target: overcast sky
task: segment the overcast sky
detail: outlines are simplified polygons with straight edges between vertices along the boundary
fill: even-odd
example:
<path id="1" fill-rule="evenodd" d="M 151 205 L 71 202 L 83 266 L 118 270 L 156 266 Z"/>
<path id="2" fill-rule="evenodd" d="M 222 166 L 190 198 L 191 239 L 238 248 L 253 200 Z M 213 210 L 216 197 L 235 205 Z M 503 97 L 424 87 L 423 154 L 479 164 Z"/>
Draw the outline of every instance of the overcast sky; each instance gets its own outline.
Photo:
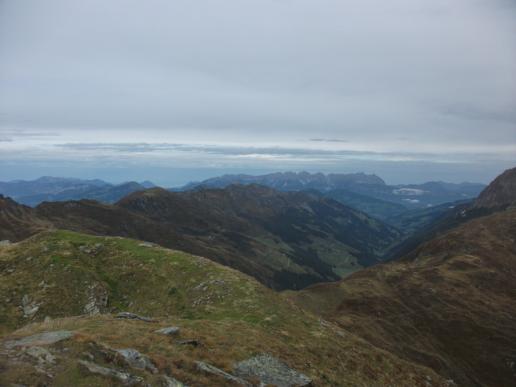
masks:
<path id="1" fill-rule="evenodd" d="M 102 178 L 111 181 L 151 179 L 162 185 L 176 185 L 226 172 L 260 173 L 278 170 L 338 171 L 376 173 L 392 183 L 434 180 L 487 182 L 504 169 L 516 165 L 516 0 L 184 0 L 0 0 L 0 180 L 51 175 Z"/>

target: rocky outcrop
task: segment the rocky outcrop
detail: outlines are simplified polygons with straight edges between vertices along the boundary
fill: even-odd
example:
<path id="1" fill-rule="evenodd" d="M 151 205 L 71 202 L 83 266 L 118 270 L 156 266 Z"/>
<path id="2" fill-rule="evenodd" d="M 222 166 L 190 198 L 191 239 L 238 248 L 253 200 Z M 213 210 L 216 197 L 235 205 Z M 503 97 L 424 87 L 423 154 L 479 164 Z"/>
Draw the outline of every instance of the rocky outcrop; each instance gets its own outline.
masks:
<path id="1" fill-rule="evenodd" d="M 26 318 L 31 318 L 36 314 L 39 309 L 40 305 L 33 300 L 31 301 L 29 295 L 25 294 L 22 299 L 22 302 L 21 306 L 23 313 L 23 317 Z"/>
<path id="2" fill-rule="evenodd" d="M 164 327 L 166 328 L 159 329 L 154 332 L 156 333 L 165 335 L 170 336 L 178 335 L 180 331 L 180 328 L 176 327 Z"/>
<path id="3" fill-rule="evenodd" d="M 263 385 L 274 385 L 278 387 L 305 386 L 311 385 L 312 381 L 310 378 L 305 375 L 294 370 L 281 361 L 268 354 L 261 354 L 240 362 L 235 365 L 234 369 L 234 373 L 237 377 L 249 379 L 252 378 L 256 378 L 260 380 Z"/>
<path id="4" fill-rule="evenodd" d="M 84 308 L 84 313 L 89 315 L 93 315 L 101 313 L 105 311 L 107 307 L 109 298 L 108 292 L 103 285 L 99 284 L 94 284 L 88 287 L 88 301 Z"/>
<path id="5" fill-rule="evenodd" d="M 129 312 L 120 312 L 122 313 L 118 313 L 116 316 L 117 319 L 123 319 L 138 320 L 146 322 L 155 322 L 157 321 L 153 319 L 148 317 L 142 316 Z"/>
<path id="6" fill-rule="evenodd" d="M 22 338 L 17 340 L 13 340 L 5 342 L 4 345 L 7 348 L 21 347 L 40 346 L 50 345 L 70 338 L 75 334 L 71 331 L 61 330 L 63 331 L 59 331 L 45 332 Z"/>
<path id="7" fill-rule="evenodd" d="M 145 370 L 155 373 L 159 372 L 148 356 L 142 354 L 138 351 L 134 349 L 128 348 L 130 349 L 119 349 L 115 351 L 122 357 L 126 364 L 133 368 L 141 370 Z"/>
<path id="8" fill-rule="evenodd" d="M 126 372 L 111 368 L 103 367 L 89 361 L 79 360 L 78 362 L 82 367 L 89 372 L 117 380 L 125 385 L 131 386 L 138 385 L 143 385 L 144 381 L 141 377 L 135 376 L 130 374 Z"/>
<path id="9" fill-rule="evenodd" d="M 165 375 L 163 375 L 162 378 L 162 386 L 165 387 L 187 387 L 186 385 L 172 377 Z"/>
<path id="10" fill-rule="evenodd" d="M 205 373 L 218 376 L 228 381 L 245 386 L 253 386 L 245 380 L 228 373 L 214 366 L 197 360 L 196 365 L 198 370 Z"/>

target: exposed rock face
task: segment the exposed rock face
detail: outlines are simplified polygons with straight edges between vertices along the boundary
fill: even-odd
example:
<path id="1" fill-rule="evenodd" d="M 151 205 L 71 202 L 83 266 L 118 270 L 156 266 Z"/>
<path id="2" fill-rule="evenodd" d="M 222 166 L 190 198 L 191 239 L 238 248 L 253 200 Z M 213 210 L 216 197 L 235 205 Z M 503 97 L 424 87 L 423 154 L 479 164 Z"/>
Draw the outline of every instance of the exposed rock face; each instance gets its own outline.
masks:
<path id="1" fill-rule="evenodd" d="M 21 305 L 23 312 L 24 317 L 27 318 L 31 318 L 36 314 L 39 309 L 40 305 L 35 302 L 36 301 L 31 301 L 29 296 L 27 294 L 23 296 L 22 301 L 22 305 Z"/>
<path id="2" fill-rule="evenodd" d="M 42 347 L 36 346 L 32 346 L 34 347 L 29 347 L 23 352 L 26 354 L 37 360 L 39 364 L 50 364 L 50 365 L 55 363 L 56 358 L 51 352 L 46 349 Z"/>
<path id="3" fill-rule="evenodd" d="M 274 385 L 278 387 L 305 386 L 311 385 L 312 381 L 309 377 L 292 369 L 284 363 L 268 354 L 261 354 L 238 363 L 234 367 L 236 376 L 243 378 L 257 378 L 265 385 Z"/>
<path id="4" fill-rule="evenodd" d="M 40 346 L 49 345 L 71 338 L 75 332 L 63 330 L 59 331 L 45 332 L 22 338 L 18 340 L 14 340 L 5 342 L 4 345 L 7 348 L 21 347 Z"/>
<path id="5" fill-rule="evenodd" d="M 86 314 L 93 315 L 101 313 L 105 311 L 108 304 L 108 292 L 102 285 L 98 284 L 92 284 L 88 289 L 89 298 L 88 296 L 88 303 L 84 307 L 84 313 Z"/>
<path id="6" fill-rule="evenodd" d="M 130 349 L 120 349 L 116 351 L 124 360 L 130 367 L 142 370 L 147 370 L 153 373 L 159 372 L 152 362 L 147 356 L 142 354 L 138 351 L 134 349 L 128 348 Z"/>
<path id="7" fill-rule="evenodd" d="M 88 371 L 92 373 L 115 379 L 121 382 L 125 385 L 131 386 L 138 385 L 142 385 L 144 381 L 141 377 L 135 376 L 125 372 L 110 368 L 100 366 L 94 363 L 88 361 L 80 360 L 78 363 L 84 367 Z"/>
<path id="8" fill-rule="evenodd" d="M 179 334 L 180 330 L 180 328 L 176 327 L 166 327 L 155 331 L 155 333 L 157 333 L 170 336 L 177 335 Z"/>
<path id="9" fill-rule="evenodd" d="M 117 320 L 118 319 L 127 319 L 138 320 L 148 322 L 155 322 L 157 321 L 153 319 L 148 317 L 142 316 L 129 312 L 121 312 L 116 315 Z"/>
<path id="10" fill-rule="evenodd" d="M 216 367 L 206 363 L 198 361 L 197 363 L 196 361 L 197 369 L 200 371 L 219 376 L 231 382 L 245 386 L 253 386 L 245 380 L 230 374 Z"/>
<path id="11" fill-rule="evenodd" d="M 162 383 L 163 387 L 187 387 L 187 386 L 174 378 L 171 377 L 166 375 L 163 375 L 162 378 Z"/>

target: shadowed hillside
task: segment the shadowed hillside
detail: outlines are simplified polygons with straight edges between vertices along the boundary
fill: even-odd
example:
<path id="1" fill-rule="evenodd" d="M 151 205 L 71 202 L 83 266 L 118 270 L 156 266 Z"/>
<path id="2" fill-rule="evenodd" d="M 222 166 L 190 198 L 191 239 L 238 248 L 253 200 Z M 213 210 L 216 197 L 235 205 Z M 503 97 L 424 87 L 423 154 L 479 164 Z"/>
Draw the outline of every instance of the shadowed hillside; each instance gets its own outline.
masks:
<path id="1" fill-rule="evenodd" d="M 378 347 L 388 350 L 407 360 L 430 367 L 443 376 L 452 379 L 460 385 L 513 386 L 516 375 L 516 354 L 514 345 L 516 338 L 516 209 L 511 208 L 486 216 L 476 214 L 477 218 L 468 221 L 424 243 L 398 261 L 380 265 L 364 270 L 336 283 L 315 285 L 297 293 L 290 293 L 291 298 L 305 308 L 360 336 Z M 501 189 L 499 197 L 494 193 L 489 201 L 507 206 L 505 191 Z M 498 178 L 486 191 L 495 193 L 500 183 Z M 505 179 L 513 179 L 504 173 Z"/>
<path id="2" fill-rule="evenodd" d="M 33 211 L 26 209 L 35 219 L 58 228 L 103 235 L 124 236 L 157 243 L 161 245 L 205 256 L 218 262 L 238 269 L 253 276 L 269 286 L 278 289 L 298 289 L 313 283 L 337 279 L 361 268 L 379 262 L 383 253 L 399 239 L 400 234 L 397 230 L 333 200 L 301 192 L 280 192 L 262 186 L 231 186 L 225 189 L 213 189 L 174 193 L 158 188 L 131 194 L 113 206 L 86 200 L 75 202 L 50 202 L 41 204 Z"/>

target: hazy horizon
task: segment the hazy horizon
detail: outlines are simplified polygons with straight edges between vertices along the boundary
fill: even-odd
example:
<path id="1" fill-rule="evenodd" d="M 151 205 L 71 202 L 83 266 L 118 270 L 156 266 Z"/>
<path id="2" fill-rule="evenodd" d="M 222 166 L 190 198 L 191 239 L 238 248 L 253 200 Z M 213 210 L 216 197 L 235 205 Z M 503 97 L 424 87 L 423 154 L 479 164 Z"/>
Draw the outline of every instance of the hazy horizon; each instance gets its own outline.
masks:
<path id="1" fill-rule="evenodd" d="M 80 177 L 72 175 L 64 175 L 60 176 L 54 175 L 43 175 L 27 178 L 19 178 L 4 180 L 0 179 L 0 182 L 33 181 L 44 178 L 70 179 L 91 180 L 101 180 L 107 183 L 115 185 L 133 182 L 141 183 L 146 182 L 152 183 L 159 187 L 166 188 L 180 188 L 189 183 L 197 183 L 207 179 L 221 177 L 224 175 L 242 175 L 257 176 L 278 173 L 287 173 L 291 172 L 298 173 L 307 172 L 312 174 L 321 173 L 326 175 L 334 173 L 338 174 L 342 172 L 332 172 L 308 171 L 304 170 L 294 171 L 283 171 L 279 170 L 275 171 L 250 173 L 244 173 L 237 171 L 233 173 L 224 169 L 220 174 L 207 175 L 198 179 L 188 179 L 184 180 L 184 175 L 178 175 L 175 179 L 169 180 L 155 180 L 147 178 L 136 178 L 120 179 L 100 178 L 94 175 L 84 177 Z M 402 181 L 398 182 L 388 181 L 381 176 L 375 173 L 366 173 L 366 175 L 374 175 L 384 180 L 386 184 L 391 185 L 418 184 L 432 182 L 459 183 L 485 184 L 489 184 L 492 180 L 486 182 L 465 180 L 453 182 L 442 180 L 428 180 L 422 179 L 421 181 L 411 182 Z M 348 172 L 344 174 L 355 174 L 365 173 L 357 170 L 357 172 Z M 181 183 L 169 184 L 165 181 L 178 181 Z M 201 171 L 198 176 L 203 176 Z"/>
<path id="2" fill-rule="evenodd" d="M 0 180 L 31 179 L 45 175 L 103 179 L 109 181 L 150 180 L 167 187 L 228 173 L 262 174 L 276 171 L 353 172 L 375 173 L 389 183 L 419 183 L 432 180 L 488 182 L 505 169 L 516 166 L 516 2 L 505 0 L 416 1 L 412 0 L 310 1 L 258 1 L 214 0 L 201 5 L 185 1 L 154 0 L 143 3 L 137 1 L 9 0 L 0 2 Z"/>

